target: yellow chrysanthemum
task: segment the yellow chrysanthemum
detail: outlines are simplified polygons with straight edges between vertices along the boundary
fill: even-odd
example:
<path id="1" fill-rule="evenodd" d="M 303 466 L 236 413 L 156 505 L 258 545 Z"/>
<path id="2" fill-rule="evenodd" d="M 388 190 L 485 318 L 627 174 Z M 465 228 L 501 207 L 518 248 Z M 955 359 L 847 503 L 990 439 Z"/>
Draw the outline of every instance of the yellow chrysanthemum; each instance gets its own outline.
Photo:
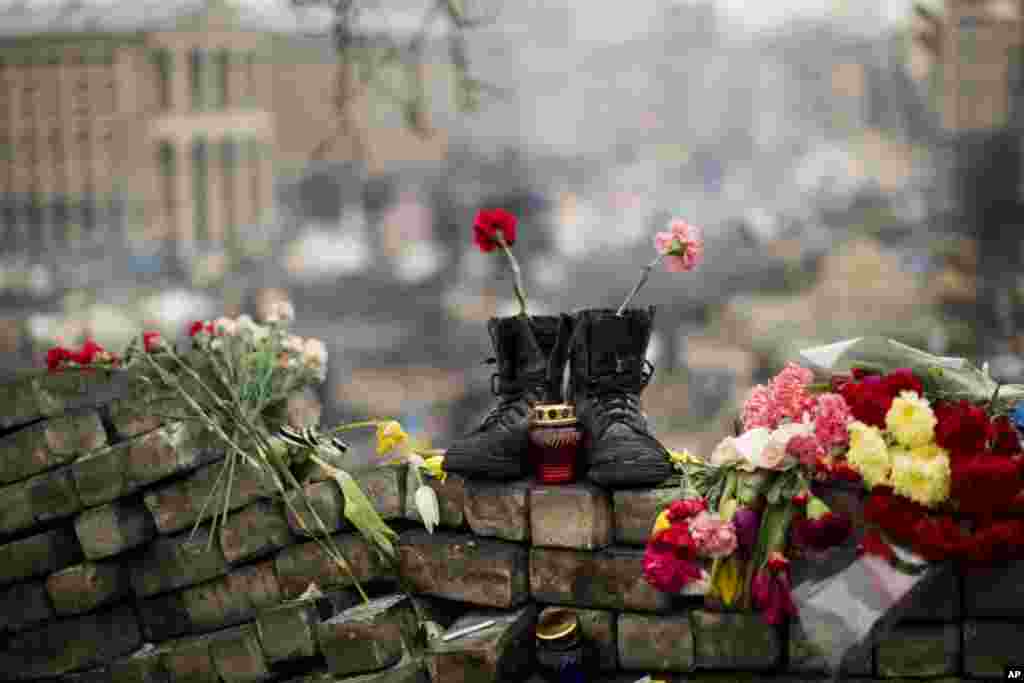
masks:
<path id="1" fill-rule="evenodd" d="M 444 456 L 442 455 L 438 455 L 425 458 L 423 468 L 431 477 L 439 479 L 443 484 L 448 474 L 443 470 Z"/>
<path id="2" fill-rule="evenodd" d="M 652 529 L 651 534 L 652 537 L 662 531 L 668 529 L 671 525 L 668 516 L 669 512 L 667 508 L 658 515 Z"/>
<path id="3" fill-rule="evenodd" d="M 911 448 L 927 444 L 934 439 L 934 430 L 937 420 L 931 407 L 926 399 L 912 391 L 904 391 L 894 399 L 890 408 L 886 415 L 886 427 L 899 444 Z"/>
<path id="4" fill-rule="evenodd" d="M 402 428 L 399 422 L 391 420 L 378 424 L 377 429 L 377 452 L 378 456 L 387 454 L 396 448 L 400 448 L 408 444 L 409 438 Z"/>
<path id="5" fill-rule="evenodd" d="M 937 444 L 933 442 L 929 442 L 929 443 L 912 448 L 911 453 L 916 457 L 926 460 L 939 456 L 943 456 L 948 458 L 948 451 Z"/>
<path id="6" fill-rule="evenodd" d="M 850 447 L 846 457 L 849 465 L 859 473 L 869 487 L 888 483 L 892 464 L 892 459 L 880 430 L 859 421 L 854 421 L 848 427 L 850 434 Z"/>
<path id="7" fill-rule="evenodd" d="M 893 455 L 892 483 L 894 492 L 925 506 L 933 506 L 946 500 L 950 495 L 951 475 L 948 454 L 936 454 L 923 457 L 907 451 L 896 451 Z"/>

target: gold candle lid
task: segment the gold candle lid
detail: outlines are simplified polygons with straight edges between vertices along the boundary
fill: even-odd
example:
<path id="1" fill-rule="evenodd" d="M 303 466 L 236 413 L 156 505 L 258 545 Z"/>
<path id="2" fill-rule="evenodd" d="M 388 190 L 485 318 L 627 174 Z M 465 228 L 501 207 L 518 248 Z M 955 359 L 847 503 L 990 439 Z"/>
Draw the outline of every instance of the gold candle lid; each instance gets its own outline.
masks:
<path id="1" fill-rule="evenodd" d="M 563 403 L 538 403 L 531 410 L 529 422 L 531 426 L 566 426 L 575 425 L 577 421 L 575 406 L 571 404 Z"/>
<path id="2" fill-rule="evenodd" d="M 538 621 L 535 629 L 537 638 L 543 640 L 555 640 L 571 634 L 579 627 L 578 619 L 575 612 L 565 608 L 550 607 L 543 610 L 538 616 Z"/>

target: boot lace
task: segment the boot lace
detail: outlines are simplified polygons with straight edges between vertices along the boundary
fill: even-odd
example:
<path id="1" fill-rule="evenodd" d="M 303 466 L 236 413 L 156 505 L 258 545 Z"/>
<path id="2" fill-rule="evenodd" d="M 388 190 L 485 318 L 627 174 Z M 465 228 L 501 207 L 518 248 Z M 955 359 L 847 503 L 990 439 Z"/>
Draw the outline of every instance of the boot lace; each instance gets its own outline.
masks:
<path id="1" fill-rule="evenodd" d="M 587 393 L 591 400 L 591 412 L 594 429 L 598 435 L 602 434 L 613 424 L 618 423 L 625 424 L 640 432 L 647 433 L 646 425 L 641 413 L 639 395 L 648 384 L 654 372 L 654 365 L 645 359 L 641 367 L 639 376 L 620 372 L 594 377 L 587 382 Z"/>
<path id="2" fill-rule="evenodd" d="M 503 379 L 499 373 L 492 373 L 491 378 L 491 393 L 500 400 L 484 418 L 479 429 L 484 430 L 496 424 L 506 427 L 512 427 L 528 415 L 527 394 L 536 391 L 537 381 L 530 381 L 529 378 L 518 380 Z M 488 364 L 496 363 L 496 359 L 491 358 L 484 362 Z"/>

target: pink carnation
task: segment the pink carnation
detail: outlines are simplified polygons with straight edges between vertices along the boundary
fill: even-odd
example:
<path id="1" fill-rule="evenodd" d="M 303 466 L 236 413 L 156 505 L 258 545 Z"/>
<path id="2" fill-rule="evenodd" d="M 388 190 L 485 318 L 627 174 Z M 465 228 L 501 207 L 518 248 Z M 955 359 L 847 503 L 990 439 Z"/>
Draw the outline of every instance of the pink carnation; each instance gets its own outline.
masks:
<path id="1" fill-rule="evenodd" d="M 742 419 L 744 430 L 749 430 L 759 427 L 774 429 L 777 425 L 780 419 L 770 388 L 765 385 L 757 385 L 752 390 L 743 407 Z"/>
<path id="2" fill-rule="evenodd" d="M 692 270 L 699 264 L 703 257 L 704 244 L 701 229 L 691 225 L 680 219 L 674 219 L 669 226 L 669 232 L 660 232 L 655 235 L 655 245 L 657 252 L 665 256 L 665 268 L 670 272 L 686 272 Z"/>
<path id="3" fill-rule="evenodd" d="M 844 398 L 838 394 L 830 393 L 819 396 L 814 413 L 814 423 L 815 435 L 825 449 L 830 449 L 847 445 L 849 441 L 849 434 L 847 426 L 853 419 L 851 411 Z"/>
<path id="4" fill-rule="evenodd" d="M 795 421 L 800 421 L 803 414 L 805 401 L 808 397 L 807 387 L 813 380 L 813 371 L 791 362 L 772 380 L 771 391 L 775 408 L 782 417 L 787 417 Z"/>
<path id="5" fill-rule="evenodd" d="M 732 522 L 723 520 L 719 517 L 705 512 L 701 512 L 689 521 L 690 533 L 697 547 L 698 553 L 703 556 L 716 558 L 727 557 L 736 550 L 738 542 L 735 528 Z"/>
<path id="6" fill-rule="evenodd" d="M 822 445 L 816 437 L 812 435 L 806 434 L 793 436 L 787 443 L 786 450 L 787 454 L 797 459 L 804 467 L 814 468 L 819 459 L 825 456 L 825 451 Z"/>

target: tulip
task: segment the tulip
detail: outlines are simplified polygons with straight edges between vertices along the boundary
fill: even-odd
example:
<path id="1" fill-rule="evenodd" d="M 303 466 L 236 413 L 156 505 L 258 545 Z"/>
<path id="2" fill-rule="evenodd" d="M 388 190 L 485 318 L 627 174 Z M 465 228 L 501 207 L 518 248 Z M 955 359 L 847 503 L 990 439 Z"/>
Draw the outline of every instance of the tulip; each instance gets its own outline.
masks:
<path id="1" fill-rule="evenodd" d="M 422 485 L 415 491 L 414 500 L 416 507 L 423 522 L 429 533 L 433 533 L 434 528 L 439 524 L 440 518 L 439 503 L 435 492 L 430 486 Z"/>
<path id="2" fill-rule="evenodd" d="M 436 455 L 424 459 L 422 467 L 431 476 L 436 479 L 439 479 L 443 484 L 448 474 L 443 469 L 444 455 Z"/>
<path id="3" fill-rule="evenodd" d="M 761 521 L 760 514 L 748 507 L 739 507 L 731 518 L 736 530 L 739 552 L 744 557 L 748 559 L 756 543 Z"/>
<path id="4" fill-rule="evenodd" d="M 384 455 L 397 448 L 404 450 L 408 444 L 409 438 L 397 421 L 391 420 L 380 423 L 377 427 L 377 443 L 376 447 L 378 456 Z"/>
<path id="5" fill-rule="evenodd" d="M 798 612 L 791 596 L 789 574 L 789 561 L 778 552 L 771 552 L 765 566 L 756 573 L 751 584 L 751 592 L 755 605 L 762 610 L 762 616 L 768 624 L 775 625 L 782 623 L 786 616 L 796 616 Z"/>

